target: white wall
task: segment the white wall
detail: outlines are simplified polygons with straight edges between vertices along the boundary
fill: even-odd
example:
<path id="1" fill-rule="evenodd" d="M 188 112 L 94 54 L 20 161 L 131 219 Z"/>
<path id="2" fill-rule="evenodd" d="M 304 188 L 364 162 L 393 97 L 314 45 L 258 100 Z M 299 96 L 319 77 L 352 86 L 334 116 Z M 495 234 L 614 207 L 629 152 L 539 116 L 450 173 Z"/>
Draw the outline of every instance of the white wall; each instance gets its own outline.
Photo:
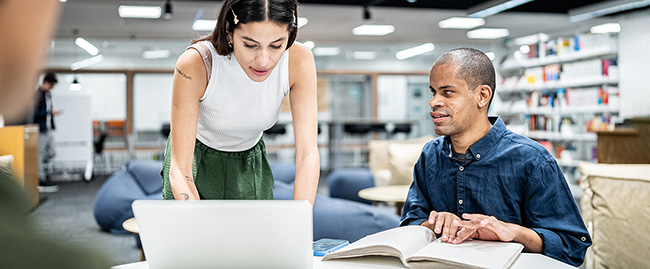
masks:
<path id="1" fill-rule="evenodd" d="M 621 27 L 621 31 L 619 35 L 619 74 L 620 80 L 619 84 L 620 90 L 620 117 L 624 118 L 639 117 L 646 117 L 650 116 L 650 87 L 647 82 L 650 72 L 648 65 L 650 61 L 650 21 L 650 17 L 645 16 L 627 19 L 620 21 Z"/>
<path id="2" fill-rule="evenodd" d="M 92 106 L 91 117 L 94 120 L 126 120 L 126 76 L 123 74 L 59 74 L 59 82 L 53 90 L 53 95 L 87 95 L 91 96 L 91 108 Z M 74 92 L 69 90 L 69 86 L 73 80 L 75 75 L 82 87 L 82 91 Z"/>
<path id="3" fill-rule="evenodd" d="M 172 84 L 173 74 L 137 74 L 134 78 L 134 127 L 135 131 L 160 131 L 162 123 L 170 123 L 172 90 Z"/>

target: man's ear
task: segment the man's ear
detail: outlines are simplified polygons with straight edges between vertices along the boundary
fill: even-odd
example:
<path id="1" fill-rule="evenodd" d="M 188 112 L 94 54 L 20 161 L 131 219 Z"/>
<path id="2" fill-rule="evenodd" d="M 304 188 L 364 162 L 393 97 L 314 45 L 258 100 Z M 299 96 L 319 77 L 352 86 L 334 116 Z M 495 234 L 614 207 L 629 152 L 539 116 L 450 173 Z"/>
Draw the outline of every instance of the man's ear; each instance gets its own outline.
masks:
<path id="1" fill-rule="evenodd" d="M 483 108 L 488 106 L 493 93 L 492 89 L 487 85 L 480 85 L 478 89 L 477 90 L 479 101 L 478 99 L 478 104 L 479 108 Z"/>

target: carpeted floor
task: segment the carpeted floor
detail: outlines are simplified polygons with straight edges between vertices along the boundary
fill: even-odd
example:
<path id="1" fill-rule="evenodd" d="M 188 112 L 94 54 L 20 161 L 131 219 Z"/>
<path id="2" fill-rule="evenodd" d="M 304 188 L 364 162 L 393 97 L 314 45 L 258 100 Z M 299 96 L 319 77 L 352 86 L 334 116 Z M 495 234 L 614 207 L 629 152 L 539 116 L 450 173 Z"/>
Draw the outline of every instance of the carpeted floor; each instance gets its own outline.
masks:
<path id="1" fill-rule="evenodd" d="M 113 234 L 101 231 L 93 216 L 94 197 L 107 177 L 93 179 L 89 182 L 82 181 L 66 182 L 55 182 L 60 188 L 59 192 L 53 193 L 41 193 L 39 205 L 31 214 L 38 232 L 53 237 L 58 241 L 64 244 L 83 249 L 88 249 L 103 254 L 111 261 L 111 265 L 116 265 L 140 261 L 140 251 L 136 244 L 135 236 L 131 234 Z"/>

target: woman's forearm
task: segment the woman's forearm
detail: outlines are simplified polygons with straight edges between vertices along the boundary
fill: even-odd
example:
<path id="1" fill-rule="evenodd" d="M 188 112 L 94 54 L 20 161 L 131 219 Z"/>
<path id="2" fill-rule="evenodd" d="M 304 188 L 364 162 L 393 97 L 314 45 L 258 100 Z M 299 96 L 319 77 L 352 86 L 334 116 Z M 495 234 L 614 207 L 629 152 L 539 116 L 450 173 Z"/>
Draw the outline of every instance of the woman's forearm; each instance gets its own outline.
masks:
<path id="1" fill-rule="evenodd" d="M 320 174 L 320 158 L 317 149 L 305 154 L 296 153 L 296 174 L 294 186 L 294 200 L 308 200 L 313 206 L 317 190 Z"/>

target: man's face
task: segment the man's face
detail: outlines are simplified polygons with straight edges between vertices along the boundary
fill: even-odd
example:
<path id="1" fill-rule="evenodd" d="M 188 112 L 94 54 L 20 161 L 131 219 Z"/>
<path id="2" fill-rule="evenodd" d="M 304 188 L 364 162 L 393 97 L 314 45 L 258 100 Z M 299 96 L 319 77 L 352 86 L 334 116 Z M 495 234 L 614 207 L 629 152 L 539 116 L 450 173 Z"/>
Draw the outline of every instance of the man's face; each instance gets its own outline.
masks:
<path id="1" fill-rule="evenodd" d="M 430 72 L 430 88 L 433 94 L 432 98 L 429 102 L 431 109 L 430 116 L 432 117 L 436 134 L 443 135 L 453 136 L 462 134 L 470 130 L 472 125 L 482 119 L 480 114 L 478 105 L 479 97 L 476 89 L 468 89 L 468 85 L 464 80 L 457 78 L 457 68 L 452 61 L 448 63 L 438 64 L 433 66 Z"/>
<path id="2" fill-rule="evenodd" d="M 44 81 L 41 87 L 45 92 L 49 92 L 54 87 L 55 83 L 49 82 L 46 81 L 45 83 Z"/>

